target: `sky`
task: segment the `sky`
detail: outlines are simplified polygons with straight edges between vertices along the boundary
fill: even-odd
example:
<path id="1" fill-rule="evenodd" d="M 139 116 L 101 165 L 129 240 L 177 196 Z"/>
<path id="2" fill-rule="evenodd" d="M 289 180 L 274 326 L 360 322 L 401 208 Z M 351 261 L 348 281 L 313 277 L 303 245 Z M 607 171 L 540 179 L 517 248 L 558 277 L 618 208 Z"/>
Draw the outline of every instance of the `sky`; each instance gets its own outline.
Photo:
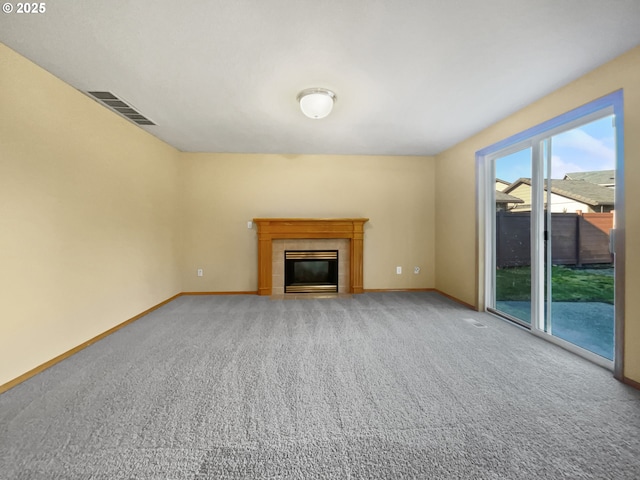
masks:
<path id="1" fill-rule="evenodd" d="M 615 168 L 615 137 L 611 115 L 577 128 L 561 133 L 552 137 L 552 179 L 562 179 L 566 173 L 584 171 L 610 170 Z M 531 178 L 531 149 L 527 149 L 496 159 L 496 177 L 511 183 L 521 177 Z"/>

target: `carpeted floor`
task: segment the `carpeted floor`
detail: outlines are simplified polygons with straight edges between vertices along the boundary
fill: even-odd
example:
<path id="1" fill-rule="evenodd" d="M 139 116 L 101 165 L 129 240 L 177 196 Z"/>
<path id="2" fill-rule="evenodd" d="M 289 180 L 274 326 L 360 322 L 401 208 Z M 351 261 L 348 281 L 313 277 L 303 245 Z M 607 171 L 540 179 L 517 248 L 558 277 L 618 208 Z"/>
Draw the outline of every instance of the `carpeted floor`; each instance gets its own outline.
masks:
<path id="1" fill-rule="evenodd" d="M 556 478 L 637 479 L 640 475 L 640 393 L 612 379 L 611 373 L 490 315 L 470 311 L 434 293 L 389 292 L 331 299 L 277 300 L 255 296 L 184 296 L 0 396 L 0 479 L 339 479 L 390 478 L 525 479 Z"/>

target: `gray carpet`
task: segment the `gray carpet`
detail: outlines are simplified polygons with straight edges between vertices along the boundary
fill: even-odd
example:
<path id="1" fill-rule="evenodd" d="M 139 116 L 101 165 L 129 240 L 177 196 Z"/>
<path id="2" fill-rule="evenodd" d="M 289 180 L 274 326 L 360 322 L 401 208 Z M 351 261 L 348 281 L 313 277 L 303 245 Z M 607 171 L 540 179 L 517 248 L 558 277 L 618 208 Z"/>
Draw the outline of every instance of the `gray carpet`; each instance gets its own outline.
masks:
<path id="1" fill-rule="evenodd" d="M 516 479 L 564 478 L 637 479 L 640 474 L 640 393 L 612 379 L 611 373 L 490 315 L 472 312 L 434 293 L 369 293 L 351 298 L 278 300 L 254 296 L 183 296 L 0 396 L 0 477 L 8 479 L 317 479 L 404 478 Z M 486 328 L 475 326 L 469 319 L 482 323 Z"/>

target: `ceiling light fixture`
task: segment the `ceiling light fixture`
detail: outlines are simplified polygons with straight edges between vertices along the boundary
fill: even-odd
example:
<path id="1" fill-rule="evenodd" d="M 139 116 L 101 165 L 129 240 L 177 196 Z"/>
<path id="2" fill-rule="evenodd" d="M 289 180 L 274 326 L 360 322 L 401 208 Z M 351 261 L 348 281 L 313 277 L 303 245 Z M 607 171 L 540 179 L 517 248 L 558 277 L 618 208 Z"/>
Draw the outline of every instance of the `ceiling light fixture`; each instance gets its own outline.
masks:
<path id="1" fill-rule="evenodd" d="M 314 119 L 318 119 L 326 117 L 331 111 L 335 102 L 337 101 L 337 97 L 334 92 L 323 88 L 310 88 L 302 91 L 298 94 L 297 99 L 300 104 L 300 107 L 303 113 L 308 117 Z"/>

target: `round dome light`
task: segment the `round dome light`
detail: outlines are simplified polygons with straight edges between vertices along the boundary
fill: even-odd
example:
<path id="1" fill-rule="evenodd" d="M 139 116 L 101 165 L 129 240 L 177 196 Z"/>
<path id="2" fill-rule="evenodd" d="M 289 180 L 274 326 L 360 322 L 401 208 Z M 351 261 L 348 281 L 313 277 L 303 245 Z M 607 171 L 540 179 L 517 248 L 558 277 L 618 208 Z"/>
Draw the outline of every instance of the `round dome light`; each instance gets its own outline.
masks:
<path id="1" fill-rule="evenodd" d="M 302 112 L 308 117 L 314 119 L 318 119 L 326 117 L 332 110 L 334 103 L 337 99 L 335 93 L 329 90 L 322 88 L 311 88 L 302 91 L 298 94 L 297 99 L 299 101 Z"/>

